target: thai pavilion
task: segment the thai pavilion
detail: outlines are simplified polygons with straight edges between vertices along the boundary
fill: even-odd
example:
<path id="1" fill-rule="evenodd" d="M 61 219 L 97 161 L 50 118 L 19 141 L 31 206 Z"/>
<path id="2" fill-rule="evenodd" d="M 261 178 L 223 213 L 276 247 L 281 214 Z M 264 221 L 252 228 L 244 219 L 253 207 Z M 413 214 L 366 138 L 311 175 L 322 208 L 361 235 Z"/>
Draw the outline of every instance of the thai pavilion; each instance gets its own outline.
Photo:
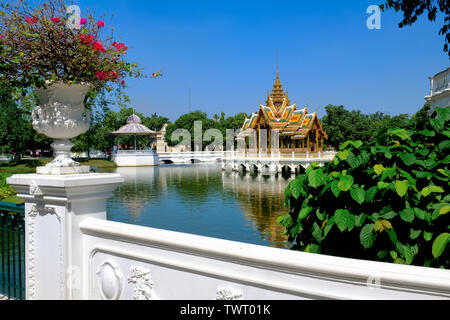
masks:
<path id="1" fill-rule="evenodd" d="M 156 137 L 156 132 L 151 130 L 142 124 L 141 118 L 134 114 L 127 119 L 127 124 L 118 130 L 110 133 L 112 135 L 118 137 L 118 144 L 112 155 L 112 160 L 116 163 L 118 167 L 128 167 L 151 166 L 159 166 L 159 158 L 157 153 L 150 148 L 138 150 L 136 140 L 138 136 L 149 136 Z M 134 149 L 128 150 L 121 150 L 120 145 L 120 138 L 125 136 L 134 136 Z"/>
<path id="2" fill-rule="evenodd" d="M 297 103 L 292 104 L 288 96 L 288 92 L 284 93 L 280 79 L 278 70 L 272 93 L 268 92 L 267 100 L 265 107 L 261 104 L 258 112 L 253 114 L 250 119 L 246 119 L 240 134 L 237 139 L 244 143 L 245 150 L 249 152 L 274 152 L 278 147 L 280 152 L 313 153 L 323 152 L 323 146 L 324 140 L 328 138 L 318 118 L 317 113 L 308 113 L 307 107 L 301 109 L 297 109 Z M 262 134 L 264 128 L 266 133 Z"/>

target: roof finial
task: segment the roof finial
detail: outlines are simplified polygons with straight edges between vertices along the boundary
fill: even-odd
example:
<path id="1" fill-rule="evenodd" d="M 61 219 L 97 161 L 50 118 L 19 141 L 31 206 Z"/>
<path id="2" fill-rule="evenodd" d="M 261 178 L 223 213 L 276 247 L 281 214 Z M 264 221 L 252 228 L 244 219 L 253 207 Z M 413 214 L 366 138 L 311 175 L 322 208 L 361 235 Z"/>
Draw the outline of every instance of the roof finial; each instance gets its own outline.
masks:
<path id="1" fill-rule="evenodd" d="M 278 47 L 276 50 L 276 58 L 277 72 L 277 76 L 279 79 L 279 69 L 278 54 Z"/>

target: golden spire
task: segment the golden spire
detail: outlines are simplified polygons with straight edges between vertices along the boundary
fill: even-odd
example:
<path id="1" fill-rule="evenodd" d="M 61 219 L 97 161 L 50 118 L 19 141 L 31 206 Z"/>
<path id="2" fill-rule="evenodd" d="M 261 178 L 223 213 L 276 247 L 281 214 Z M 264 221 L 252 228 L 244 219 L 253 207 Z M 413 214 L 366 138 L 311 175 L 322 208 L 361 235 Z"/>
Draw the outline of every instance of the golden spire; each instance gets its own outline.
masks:
<path id="1" fill-rule="evenodd" d="M 275 105 L 282 104 L 285 97 L 284 92 L 282 88 L 282 84 L 280 80 L 278 68 L 278 63 L 277 65 L 277 74 L 275 82 L 273 86 L 273 88 L 271 96 L 272 100 Z"/>

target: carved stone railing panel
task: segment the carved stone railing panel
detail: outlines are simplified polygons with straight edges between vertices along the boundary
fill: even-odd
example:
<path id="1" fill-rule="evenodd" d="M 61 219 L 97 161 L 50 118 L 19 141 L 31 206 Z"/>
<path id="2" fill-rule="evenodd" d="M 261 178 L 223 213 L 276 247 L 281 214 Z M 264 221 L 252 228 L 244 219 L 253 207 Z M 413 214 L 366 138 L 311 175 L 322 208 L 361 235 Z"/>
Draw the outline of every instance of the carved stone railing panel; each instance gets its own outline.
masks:
<path id="1" fill-rule="evenodd" d="M 446 270 L 397 265 L 316 255 L 209 238 L 161 230 L 128 225 L 96 219 L 87 219 L 81 224 L 81 229 L 84 234 L 89 267 L 90 299 L 103 299 L 97 278 L 96 270 L 107 261 L 112 261 L 123 276 L 121 283 L 123 287 L 117 299 L 132 300 L 151 299 L 172 300 L 210 300 L 345 299 L 450 299 L 450 273 Z"/>

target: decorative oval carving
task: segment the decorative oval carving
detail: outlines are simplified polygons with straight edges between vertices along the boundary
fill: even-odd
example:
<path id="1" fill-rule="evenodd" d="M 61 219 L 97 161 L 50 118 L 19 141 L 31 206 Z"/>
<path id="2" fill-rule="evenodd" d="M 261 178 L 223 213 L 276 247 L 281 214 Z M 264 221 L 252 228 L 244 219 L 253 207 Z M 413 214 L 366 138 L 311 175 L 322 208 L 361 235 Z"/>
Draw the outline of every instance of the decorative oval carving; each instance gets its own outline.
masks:
<path id="1" fill-rule="evenodd" d="M 100 267 L 96 273 L 97 275 L 99 289 L 103 300 L 118 300 L 120 296 L 122 291 L 123 281 L 123 277 L 118 266 L 114 262 L 106 261 Z"/>

